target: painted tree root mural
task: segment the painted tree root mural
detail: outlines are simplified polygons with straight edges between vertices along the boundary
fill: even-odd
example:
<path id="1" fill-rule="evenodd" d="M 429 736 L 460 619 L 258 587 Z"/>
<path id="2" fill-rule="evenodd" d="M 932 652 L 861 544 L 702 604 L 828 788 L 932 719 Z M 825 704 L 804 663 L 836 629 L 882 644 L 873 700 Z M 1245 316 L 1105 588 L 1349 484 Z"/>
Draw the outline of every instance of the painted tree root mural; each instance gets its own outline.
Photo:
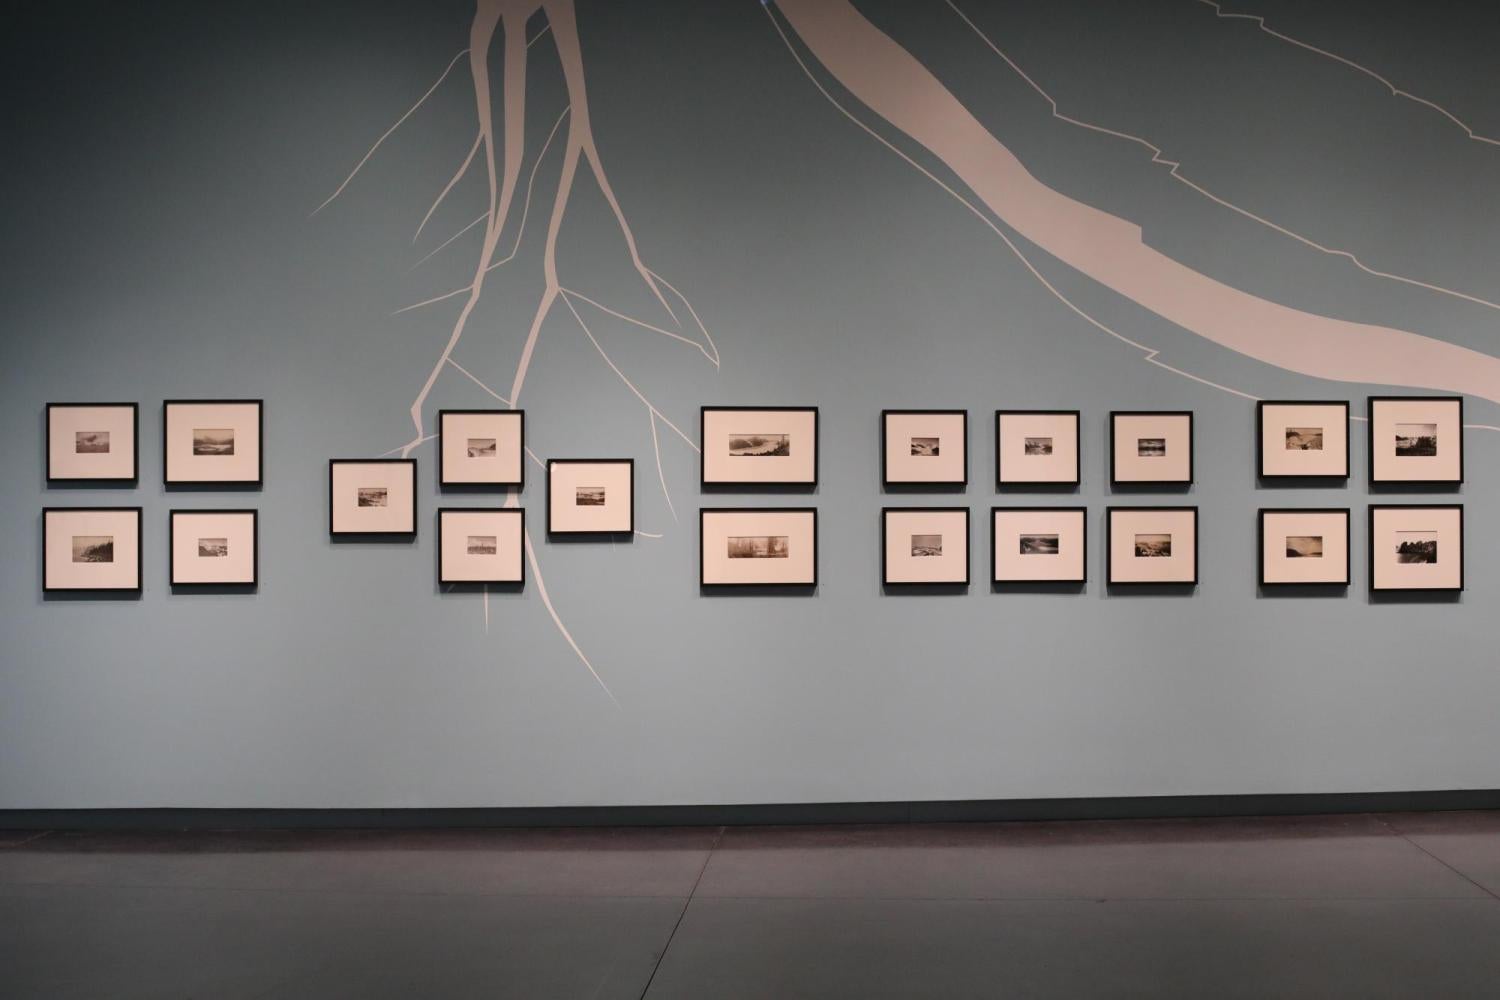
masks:
<path id="1" fill-rule="evenodd" d="M 661 490 L 674 521 L 677 516 L 662 468 L 658 424 L 666 426 L 696 452 L 698 444 L 656 407 L 613 361 L 583 319 L 578 303 L 698 349 L 717 369 L 718 348 L 689 300 L 642 259 L 632 229 L 611 185 L 592 132 L 583 61 L 572 0 L 479 0 L 466 49 L 457 54 L 429 90 L 371 148 L 315 214 L 337 198 L 385 139 L 422 106 L 466 54 L 477 117 L 477 135 L 467 155 L 417 227 L 418 236 L 440 204 L 478 159 L 488 178 L 488 207 L 476 220 L 431 252 L 436 254 L 473 227 L 483 225 L 483 238 L 470 283 L 397 311 L 404 312 L 451 300 L 463 300 L 442 350 L 411 405 L 412 439 L 388 453 L 405 457 L 437 435 L 426 433 L 423 409 L 440 375 L 449 367 L 473 381 L 502 404 L 517 408 L 542 327 L 560 301 L 605 363 L 643 406 L 649 421 Z M 544 286 L 530 320 L 509 391 L 501 396 L 451 357 L 483 295 L 487 273 L 513 260 L 521 244 L 537 172 L 565 120 L 564 148 L 557 187 L 549 217 L 542 263 Z M 672 329 L 629 316 L 562 285 L 556 262 L 557 239 L 581 165 L 585 164 L 612 212 L 635 272 L 661 307 Z M 561 63 L 569 102 L 552 127 L 528 178 L 513 245 L 506 255 L 496 259 L 500 240 L 512 215 L 522 167 L 527 106 L 526 77 L 528 48 L 549 35 Z M 562 620 L 549 595 L 529 529 L 523 542 L 537 593 L 563 639 L 613 702 L 614 696 Z M 498 100 L 492 92 L 490 56 L 499 34 L 502 82 Z M 527 24 L 537 14 L 546 24 L 528 39 Z M 504 504 L 517 507 L 519 496 L 511 491 Z M 485 623 L 488 628 L 488 590 L 484 594 Z M 542 464 L 528 448 L 530 460 Z"/>

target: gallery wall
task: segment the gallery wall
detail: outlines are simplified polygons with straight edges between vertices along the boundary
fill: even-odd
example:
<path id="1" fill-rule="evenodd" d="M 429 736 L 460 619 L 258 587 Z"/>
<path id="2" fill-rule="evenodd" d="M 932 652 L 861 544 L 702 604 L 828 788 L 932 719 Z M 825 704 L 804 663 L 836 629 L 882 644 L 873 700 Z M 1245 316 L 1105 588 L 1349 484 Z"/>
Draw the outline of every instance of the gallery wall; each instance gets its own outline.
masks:
<path id="1" fill-rule="evenodd" d="M 95 4 L 20 10 L 7 32 L 0 403 L 0 808 L 513 806 L 834 801 L 1493 788 L 1500 784 L 1496 631 L 1500 418 L 1495 332 L 1500 315 L 1500 132 L 1493 53 L 1500 17 L 1482 5 L 1151 2 L 610 2 L 550 0 L 544 12 L 458 3 Z M 634 457 L 636 534 L 616 541 L 547 539 L 542 470 L 532 461 L 523 494 L 535 556 L 522 591 L 446 590 L 436 583 L 435 508 L 502 501 L 438 493 L 433 440 L 438 408 L 500 406 L 521 405 L 535 458 Z M 1371 490 L 1359 419 L 1348 483 L 1269 487 L 1255 477 L 1255 399 L 1350 399 L 1413 392 L 1465 394 L 1466 482 L 1443 493 Z M 1133 593 L 1103 586 L 1104 507 L 1163 499 L 1110 490 L 1107 424 L 1110 409 L 1193 410 L 1196 482 L 1163 501 L 1199 507 L 1199 584 L 1189 591 Z M 819 406 L 820 482 L 812 494 L 703 493 L 699 486 L 698 409 L 713 404 Z M 713 594 L 698 587 L 698 507 L 768 504 L 819 508 L 818 588 L 810 594 Z M 264 487 L 249 492 L 169 491 L 162 484 L 161 403 L 168 398 L 264 399 Z M 1428 501 L 1466 505 L 1466 591 L 1459 597 L 1379 597 L 1366 586 L 1365 505 Z M 143 506 L 144 592 L 129 600 L 41 593 L 43 506 Z M 1026 502 L 1088 507 L 1089 580 L 1080 590 L 993 591 L 987 583 L 989 507 Z M 47 488 L 43 447 L 47 402 L 139 401 L 142 475 L 135 490 Z M 1256 510 L 1292 506 L 1353 508 L 1353 585 L 1344 592 L 1285 595 L 1257 587 Z M 884 593 L 880 578 L 881 506 L 929 503 L 972 508 L 972 586 L 960 592 Z M 168 585 L 167 518 L 173 508 L 258 508 L 261 580 L 255 593 L 175 593 Z M 419 462 L 415 541 L 334 543 L 328 535 L 327 460 L 408 454 Z M 879 481 L 882 408 L 967 408 L 970 482 L 962 493 L 887 495 Z M 992 416 L 997 407 L 1080 409 L 1083 484 L 1074 492 L 997 494 Z"/>

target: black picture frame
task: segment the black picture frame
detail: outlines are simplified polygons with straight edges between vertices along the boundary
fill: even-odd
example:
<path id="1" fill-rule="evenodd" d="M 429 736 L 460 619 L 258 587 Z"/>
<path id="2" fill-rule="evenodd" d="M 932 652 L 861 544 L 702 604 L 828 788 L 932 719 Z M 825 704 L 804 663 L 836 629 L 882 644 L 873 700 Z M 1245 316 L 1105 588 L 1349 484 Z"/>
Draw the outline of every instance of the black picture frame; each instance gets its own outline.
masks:
<path id="1" fill-rule="evenodd" d="M 1105 541 L 1106 583 L 1108 587 L 1134 587 L 1180 589 L 1191 589 L 1199 584 L 1199 566 L 1201 547 L 1199 543 L 1200 531 L 1199 507 L 1195 505 L 1113 505 L 1106 507 L 1105 515 L 1106 535 Z M 1148 512 L 1192 512 L 1194 547 L 1193 572 L 1191 580 L 1148 581 L 1116 580 L 1113 571 L 1113 540 L 1114 517 L 1117 512 L 1133 513 Z"/>
<path id="2" fill-rule="evenodd" d="M 971 512 L 969 506 L 884 506 L 881 512 L 881 581 L 883 587 L 897 589 L 967 588 L 971 585 L 972 567 L 972 535 Z M 964 542 L 965 546 L 964 575 L 962 580 L 918 581 L 894 581 L 889 578 L 888 551 L 886 532 L 891 513 L 930 513 L 953 514 L 962 513 L 964 518 Z"/>
<path id="3" fill-rule="evenodd" d="M 1438 489 L 1461 486 L 1465 481 L 1464 397 L 1459 395 L 1372 395 L 1367 397 L 1367 456 L 1369 483 L 1371 487 L 1411 487 L 1419 489 Z M 1376 472 L 1375 412 L 1377 404 L 1389 402 L 1456 402 L 1458 409 L 1458 438 L 1459 442 L 1458 477 L 1450 479 L 1406 479 L 1378 478 Z"/>
<path id="4" fill-rule="evenodd" d="M 1079 505 L 1061 506 L 1017 505 L 999 505 L 990 507 L 990 534 L 989 541 L 990 581 L 993 586 L 1008 586 L 1038 584 L 1062 584 L 1071 585 L 1086 584 L 1088 576 L 1088 507 Z M 1002 513 L 1025 513 L 1029 512 L 1056 513 L 1070 513 L 1079 515 L 1081 523 L 1081 534 L 1082 556 L 1079 576 L 1075 578 L 1046 577 L 997 580 L 997 570 L 995 526 L 996 516 Z"/>
<path id="5" fill-rule="evenodd" d="M 636 483 L 634 458 L 548 458 L 546 465 L 547 476 L 546 493 L 546 532 L 549 537 L 567 537 L 584 538 L 591 537 L 610 538 L 634 535 L 636 521 L 635 516 Z M 553 481 L 553 468 L 559 465 L 579 465 L 583 464 L 625 465 L 629 468 L 630 491 L 630 515 L 628 527 L 620 530 L 580 530 L 555 528 L 552 515 Z"/>
<path id="6" fill-rule="evenodd" d="M 819 483 L 821 462 L 820 425 L 820 409 L 816 406 L 778 405 L 702 405 L 700 409 L 699 445 L 700 489 L 705 492 L 717 491 L 721 492 L 786 491 L 809 492 L 816 490 Z M 813 475 L 811 481 L 797 480 L 736 481 L 707 479 L 706 419 L 709 412 L 752 412 L 756 411 L 779 412 L 810 412 L 813 417 Z"/>
<path id="7" fill-rule="evenodd" d="M 1075 409 L 996 409 L 994 419 L 995 447 L 995 479 L 997 492 L 1010 488 L 1017 488 L 1070 490 L 1081 486 L 1082 454 L 1082 411 Z M 1022 479 L 1005 480 L 1002 468 L 1001 436 L 1001 419 L 1006 416 L 1037 416 L 1072 417 L 1074 422 L 1074 477 L 1070 480 Z M 1022 510 L 1031 508 L 1017 507 Z"/>
<path id="8" fill-rule="evenodd" d="M 414 539 L 417 534 L 418 514 L 420 504 L 417 487 L 418 479 L 417 458 L 345 458 L 328 460 L 328 524 L 330 536 L 336 539 L 387 539 L 404 541 Z M 412 483 L 412 515 L 409 529 L 382 531 L 335 531 L 334 520 L 334 468 L 339 465 L 372 465 L 387 464 L 409 466 Z"/>
<path id="9" fill-rule="evenodd" d="M 1109 443 L 1111 488 L 1115 490 L 1129 490 L 1134 488 L 1169 487 L 1184 489 L 1190 488 L 1195 482 L 1195 459 L 1196 443 L 1195 410 L 1114 410 L 1109 413 L 1110 428 Z M 1188 423 L 1188 473 L 1186 479 L 1143 479 L 1121 480 L 1117 478 L 1116 455 L 1116 439 L 1117 423 L 1119 417 L 1161 417 L 1186 418 Z"/>
<path id="10" fill-rule="evenodd" d="M 168 554 L 169 586 L 174 589 L 195 590 L 213 589 L 226 590 L 242 589 L 248 591 L 258 589 L 259 577 L 259 547 L 258 508 L 175 508 L 168 511 Z M 217 581 L 178 581 L 176 573 L 175 544 L 176 521 L 179 515 L 249 515 L 251 519 L 252 563 L 252 579 L 248 581 L 221 582 Z"/>
<path id="11" fill-rule="evenodd" d="M 882 409 L 881 414 L 881 441 L 880 446 L 882 487 L 887 490 L 914 491 L 946 491 L 961 492 L 966 490 L 969 480 L 969 429 L 967 409 Z M 963 468 L 961 480 L 891 480 L 889 476 L 889 456 L 887 452 L 889 421 L 892 416 L 960 416 L 962 421 Z"/>
<path id="12" fill-rule="evenodd" d="M 439 410 L 437 415 L 438 429 L 438 477 L 440 489 L 451 492 L 501 492 L 512 489 L 518 492 L 524 491 L 527 465 L 525 409 L 500 408 L 448 408 Z M 444 438 L 446 431 L 446 418 L 450 415 L 515 415 L 519 418 L 520 441 L 519 476 L 515 481 L 499 480 L 488 482 L 477 482 L 461 480 L 449 482 L 447 478 Z"/>
<path id="13" fill-rule="evenodd" d="M 264 400 L 249 398 L 193 398 L 189 399 L 165 399 L 162 406 L 161 453 L 163 484 L 167 489 L 222 490 L 240 490 L 253 491 L 263 488 L 266 443 L 264 425 Z M 257 470 L 255 479 L 215 480 L 177 480 L 170 477 L 171 464 L 168 449 L 168 435 L 172 407 L 182 405 L 223 405 L 227 406 L 252 405 L 256 408 L 257 438 Z"/>
<path id="14" fill-rule="evenodd" d="M 1347 507 L 1261 507 L 1257 515 L 1257 548 L 1258 586 L 1265 588 L 1298 588 L 1305 590 L 1312 588 L 1347 588 L 1352 586 L 1352 509 Z M 1267 515 L 1278 514 L 1342 515 L 1344 519 L 1345 543 L 1344 577 L 1342 581 L 1268 581 L 1266 577 L 1265 532 Z"/>
<path id="15" fill-rule="evenodd" d="M 1321 481 L 1350 480 L 1352 472 L 1352 444 L 1349 429 L 1351 406 L 1351 400 L 1258 400 L 1256 404 L 1256 426 L 1255 430 L 1257 477 L 1269 483 L 1316 483 Z M 1265 415 L 1267 408 L 1278 406 L 1315 406 L 1338 407 L 1343 411 L 1343 425 L 1345 429 L 1344 450 L 1344 473 L 1296 475 L 1267 473 L 1265 466 Z"/>
<path id="16" fill-rule="evenodd" d="M 446 506 L 437 508 L 437 543 L 438 585 L 443 586 L 492 586 L 522 590 L 526 582 L 526 557 L 525 548 L 526 526 L 526 509 L 518 505 L 513 507 L 496 506 L 480 507 L 456 507 Z M 452 513 L 463 514 L 519 514 L 522 543 L 520 557 L 520 573 L 517 579 L 465 580 L 453 580 L 443 577 L 443 543 L 445 515 Z"/>
<path id="17" fill-rule="evenodd" d="M 699 507 L 699 588 L 725 592 L 744 591 L 813 591 L 817 588 L 819 579 L 819 521 L 818 508 L 814 506 L 784 507 Z M 796 582 L 790 583 L 774 581 L 745 583 L 737 582 L 705 582 L 704 523 L 708 515 L 720 513 L 774 514 L 779 513 L 807 513 L 812 515 L 813 535 L 812 578 L 810 582 Z"/>
<path id="18" fill-rule="evenodd" d="M 129 488 L 135 488 L 139 483 L 140 451 L 140 423 L 138 402 L 115 401 L 111 402 L 49 402 L 45 404 L 45 427 L 44 454 L 46 458 L 46 485 L 50 488 L 82 488 L 128 484 Z M 132 447 L 131 474 L 127 476 L 113 477 L 61 477 L 53 475 L 52 460 L 52 417 L 54 410 L 70 408 L 127 408 L 131 411 Z"/>
<path id="19" fill-rule="evenodd" d="M 42 508 L 42 594 L 142 594 L 144 589 L 144 537 L 143 508 L 139 506 L 97 505 L 79 506 L 46 506 Z M 47 567 L 46 563 L 48 515 L 54 513 L 92 513 L 133 513 L 135 518 L 137 546 L 137 555 L 135 571 L 136 585 L 132 587 L 55 587 L 47 585 Z"/>
<path id="20" fill-rule="evenodd" d="M 1466 589 L 1466 563 L 1465 516 L 1463 503 L 1394 503 L 1390 504 L 1370 504 L 1367 513 L 1367 540 L 1368 584 L 1372 594 L 1416 595 L 1425 594 L 1460 594 Z M 1457 510 L 1459 519 L 1460 548 L 1459 581 L 1455 587 L 1377 587 L 1374 545 L 1376 512 L 1380 510 Z"/>

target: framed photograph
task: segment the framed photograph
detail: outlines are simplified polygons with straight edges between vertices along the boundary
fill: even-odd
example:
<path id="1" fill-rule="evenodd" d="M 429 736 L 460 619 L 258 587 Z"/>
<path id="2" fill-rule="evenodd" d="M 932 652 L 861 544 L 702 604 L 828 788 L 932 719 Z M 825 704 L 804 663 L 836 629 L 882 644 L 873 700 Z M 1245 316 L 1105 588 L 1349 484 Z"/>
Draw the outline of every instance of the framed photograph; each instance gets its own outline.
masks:
<path id="1" fill-rule="evenodd" d="M 1171 584 L 1192 585 L 1197 583 L 1197 545 L 1198 507 L 1108 507 L 1107 514 L 1108 585 Z"/>
<path id="2" fill-rule="evenodd" d="M 523 585 L 525 577 L 525 555 L 524 551 L 525 511 L 521 507 L 495 508 L 439 508 L 438 516 L 439 584 L 474 584 Z"/>
<path id="3" fill-rule="evenodd" d="M 44 592 L 79 591 L 141 592 L 142 588 L 141 507 L 70 507 L 66 508 L 43 508 Z"/>
<path id="4" fill-rule="evenodd" d="M 967 483 L 967 410 L 883 410 L 882 415 L 882 478 L 886 486 L 942 488 L 964 487 Z"/>
<path id="5" fill-rule="evenodd" d="M 170 582 L 173 587 L 213 585 L 253 587 L 258 584 L 258 512 L 252 509 L 228 510 L 171 510 L 169 518 Z"/>
<path id="6" fill-rule="evenodd" d="M 817 508 L 700 508 L 700 586 L 776 586 L 815 587 L 817 583 Z"/>
<path id="7" fill-rule="evenodd" d="M 261 400 L 167 400 L 164 404 L 163 441 L 164 483 L 168 485 L 260 486 L 263 479 L 262 435 L 263 431 L 263 404 Z"/>
<path id="8" fill-rule="evenodd" d="M 1261 509 L 1258 516 L 1259 560 L 1259 582 L 1262 587 L 1284 585 L 1322 585 L 1347 586 L 1350 582 L 1350 510 L 1346 508 L 1320 509 Z"/>
<path id="9" fill-rule="evenodd" d="M 1001 584 L 1042 582 L 1083 583 L 1086 579 L 1087 539 L 1087 509 L 1083 507 L 994 507 L 992 511 L 992 582 Z"/>
<path id="10" fill-rule="evenodd" d="M 486 488 L 523 487 L 525 460 L 524 411 L 507 409 L 461 410 L 439 410 L 439 486 L 478 489 Z"/>
<path id="11" fill-rule="evenodd" d="M 882 512 L 883 551 L 882 564 L 882 582 L 887 586 L 938 584 L 967 586 L 969 582 L 969 509 L 965 507 L 885 507 Z"/>
<path id="12" fill-rule="evenodd" d="M 1464 517 L 1462 504 L 1444 505 L 1371 505 L 1369 509 L 1370 585 L 1372 591 L 1441 591 L 1456 592 L 1464 590 Z"/>
<path id="13" fill-rule="evenodd" d="M 700 412 L 701 484 L 705 487 L 738 487 L 750 489 L 767 486 L 797 486 L 811 488 L 817 485 L 818 465 L 818 408 L 812 407 L 703 407 Z"/>
<path id="14" fill-rule="evenodd" d="M 547 464 L 548 480 L 547 533 L 557 535 L 612 535 L 633 533 L 634 459 L 549 459 Z"/>
<path id="15" fill-rule="evenodd" d="M 139 462 L 138 403 L 47 403 L 46 408 L 46 425 L 47 479 L 50 486 L 74 483 L 137 483 Z"/>
<path id="16" fill-rule="evenodd" d="M 381 535 L 411 537 L 417 533 L 416 488 L 416 459 L 334 459 L 329 462 L 329 529 L 332 536 Z"/>
<path id="17" fill-rule="evenodd" d="M 1046 484 L 1061 487 L 1080 485 L 1080 413 L 1076 410 L 997 410 L 996 415 L 996 467 L 997 487 Z"/>
<path id="18" fill-rule="evenodd" d="M 1258 474 L 1264 480 L 1282 479 L 1349 478 L 1350 472 L 1349 401 L 1270 401 L 1257 401 L 1257 428 Z"/>
<path id="19" fill-rule="evenodd" d="M 1369 466 L 1371 483 L 1429 486 L 1458 485 L 1464 480 L 1463 448 L 1463 398 L 1459 396 L 1426 396 L 1408 397 L 1370 396 L 1368 402 Z"/>
<path id="20" fill-rule="evenodd" d="M 1194 418 L 1192 411 L 1113 411 L 1111 415 L 1111 485 L 1191 485 L 1193 481 Z"/>

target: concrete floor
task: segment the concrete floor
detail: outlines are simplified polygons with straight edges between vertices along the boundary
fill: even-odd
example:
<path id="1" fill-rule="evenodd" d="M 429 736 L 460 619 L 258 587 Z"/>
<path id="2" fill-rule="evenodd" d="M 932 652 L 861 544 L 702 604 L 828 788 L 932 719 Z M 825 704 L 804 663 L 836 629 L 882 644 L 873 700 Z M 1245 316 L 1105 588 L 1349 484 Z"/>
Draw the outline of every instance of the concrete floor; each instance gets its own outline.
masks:
<path id="1" fill-rule="evenodd" d="M 1066 997 L 1492 997 L 1500 995 L 1500 813 L 1446 813 L 1237 820 L 860 827 L 365 832 L 127 833 L 0 833 L 0 997 L 152 998 L 519 997 L 529 998 Z"/>

